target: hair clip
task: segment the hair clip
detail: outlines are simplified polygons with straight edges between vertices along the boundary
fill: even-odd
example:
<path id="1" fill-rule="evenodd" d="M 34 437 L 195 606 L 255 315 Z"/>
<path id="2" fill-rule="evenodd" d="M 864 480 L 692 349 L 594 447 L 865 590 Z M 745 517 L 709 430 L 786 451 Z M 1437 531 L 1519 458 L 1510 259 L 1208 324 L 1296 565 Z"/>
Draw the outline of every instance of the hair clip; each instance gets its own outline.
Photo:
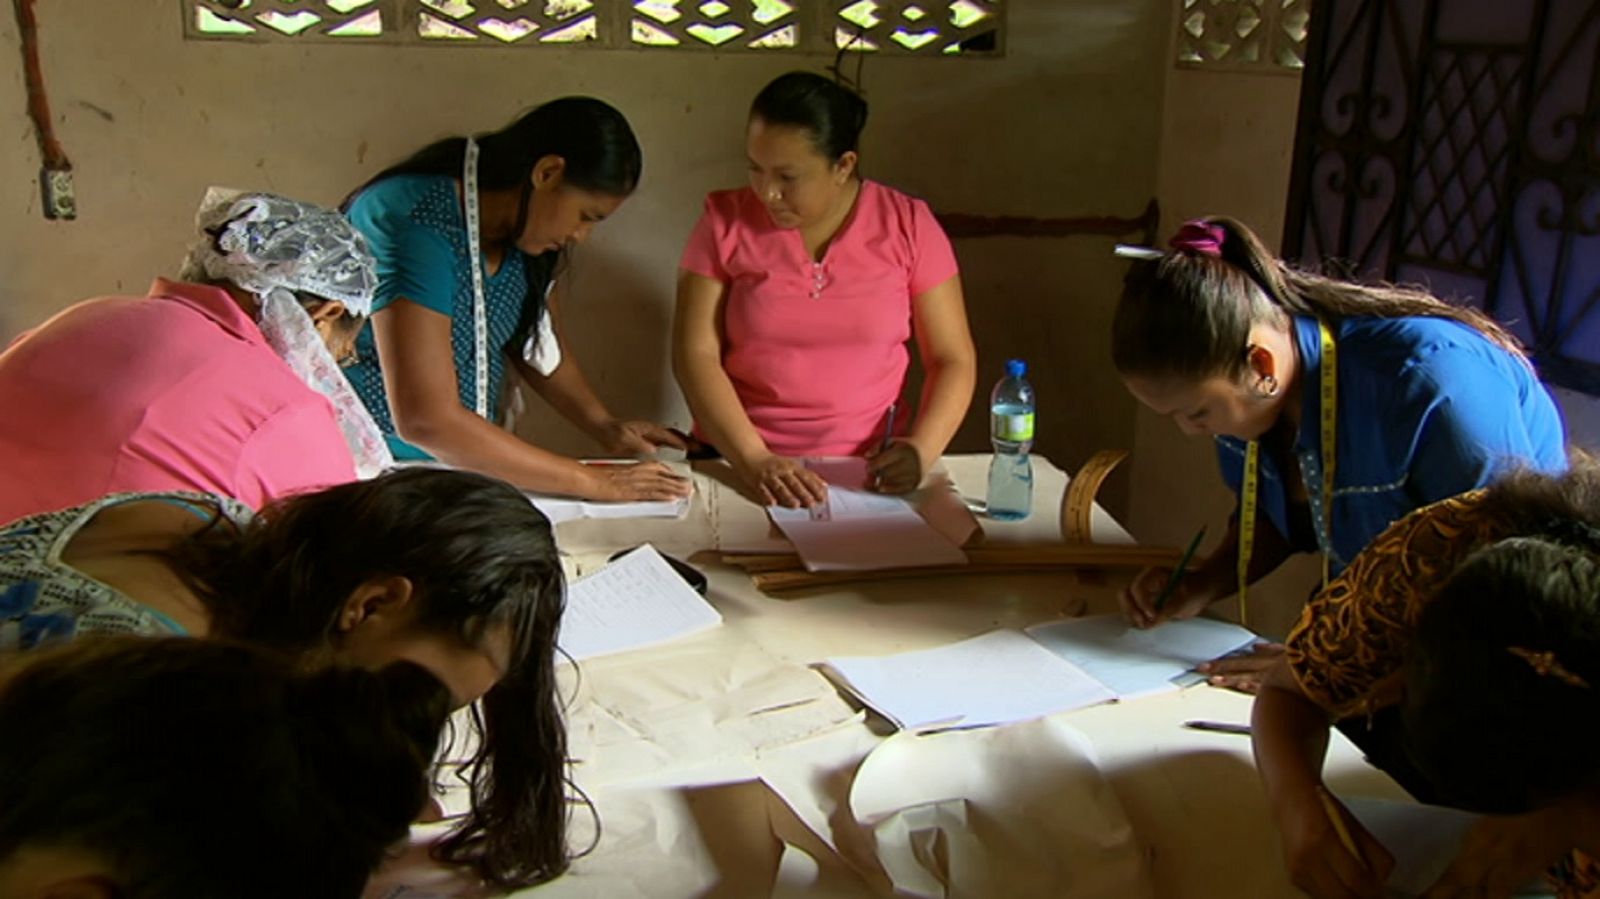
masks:
<path id="1" fill-rule="evenodd" d="M 1149 261 L 1160 260 L 1165 255 L 1162 251 L 1149 247 L 1119 243 L 1114 246 L 1114 255 L 1118 257 Z"/>
<path id="2" fill-rule="evenodd" d="M 1553 677 L 1571 686 L 1582 688 L 1589 688 L 1590 684 L 1583 678 L 1563 666 L 1552 650 L 1536 651 L 1514 646 L 1507 649 L 1511 654 L 1526 661 L 1538 675 Z"/>

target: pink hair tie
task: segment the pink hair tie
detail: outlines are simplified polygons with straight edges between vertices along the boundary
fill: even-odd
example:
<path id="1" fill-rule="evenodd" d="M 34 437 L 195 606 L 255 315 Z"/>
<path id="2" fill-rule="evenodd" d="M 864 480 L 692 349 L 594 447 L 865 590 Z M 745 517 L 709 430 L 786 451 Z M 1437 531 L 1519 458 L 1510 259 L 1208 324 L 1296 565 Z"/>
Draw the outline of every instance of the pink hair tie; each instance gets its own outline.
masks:
<path id="1" fill-rule="evenodd" d="M 1183 224 L 1169 242 L 1169 246 L 1175 251 L 1190 252 L 1214 258 L 1221 258 L 1226 232 L 1223 226 L 1201 220 L 1193 220 Z"/>

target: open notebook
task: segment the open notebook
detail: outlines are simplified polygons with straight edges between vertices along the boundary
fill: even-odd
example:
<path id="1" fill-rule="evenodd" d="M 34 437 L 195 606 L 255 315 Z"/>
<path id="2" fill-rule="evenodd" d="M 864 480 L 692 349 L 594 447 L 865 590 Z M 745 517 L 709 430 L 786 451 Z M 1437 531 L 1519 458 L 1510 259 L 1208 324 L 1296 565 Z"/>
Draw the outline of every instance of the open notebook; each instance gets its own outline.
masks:
<path id="1" fill-rule="evenodd" d="M 687 584 L 652 546 L 646 544 L 615 560 L 602 569 L 569 584 L 566 607 L 561 620 L 559 646 L 576 661 L 609 654 L 655 646 L 720 625 L 722 616 Z"/>
<path id="2" fill-rule="evenodd" d="M 965 564 L 968 559 L 957 543 L 930 524 L 907 497 L 878 494 L 867 489 L 869 475 L 866 459 L 854 457 L 806 458 L 805 465 L 828 482 L 828 501 L 819 507 L 795 509 L 772 506 L 767 509 L 773 521 L 793 544 L 809 571 L 861 570 Z"/>
<path id="3" fill-rule="evenodd" d="M 1127 627 L 1118 616 L 1097 616 L 1037 626 L 1026 631 L 998 630 L 949 645 L 888 656 L 829 658 L 820 667 L 834 680 L 903 729 L 921 731 L 1005 724 L 1119 699 L 1129 699 L 1177 689 L 1194 679 L 1189 675 L 1197 664 L 1251 645 L 1259 639 L 1247 629 L 1225 622 L 1198 618 L 1168 623 L 1146 632 Z"/>

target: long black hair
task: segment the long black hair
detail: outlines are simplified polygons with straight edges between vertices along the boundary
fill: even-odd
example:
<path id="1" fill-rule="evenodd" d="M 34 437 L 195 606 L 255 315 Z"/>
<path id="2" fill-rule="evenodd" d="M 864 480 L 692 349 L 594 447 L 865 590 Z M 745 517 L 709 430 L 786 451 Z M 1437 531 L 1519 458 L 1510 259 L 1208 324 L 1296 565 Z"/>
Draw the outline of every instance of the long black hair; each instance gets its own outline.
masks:
<path id="1" fill-rule="evenodd" d="M 1464 561 L 1420 613 L 1406 665 L 1406 695 L 1402 709 L 1407 753 L 1444 800 L 1453 805 L 1501 815 L 1526 811 L 1600 785 L 1600 764 L 1593 751 L 1600 734 L 1600 467 L 1580 456 L 1564 476 L 1518 473 L 1492 486 L 1481 502 L 1481 514 L 1505 534 Z"/>
<path id="2" fill-rule="evenodd" d="M 92 853 L 109 866 L 120 895 L 133 899 L 187 899 L 191 897 L 354 899 L 395 842 L 403 839 L 427 796 L 426 772 L 450 704 L 449 692 L 433 675 L 410 663 L 397 663 L 378 672 L 329 666 L 305 671 L 275 652 L 222 641 L 124 636 L 93 639 L 27 655 L 0 685 L 0 859 L 23 847 L 67 847 Z"/>
<path id="3" fill-rule="evenodd" d="M 1475 329 L 1491 341 L 1520 356 L 1519 344 L 1503 327 L 1475 309 L 1449 304 L 1419 289 L 1390 285 L 1369 285 L 1330 278 L 1296 268 L 1275 257 L 1257 235 L 1239 221 L 1225 216 L 1210 216 L 1197 223 L 1220 231 L 1220 256 L 1188 250 L 1174 250 L 1155 261 L 1134 261 L 1113 318 L 1112 361 L 1120 375 L 1197 381 L 1214 376 L 1236 377 L 1246 368 L 1250 328 L 1255 324 L 1281 320 L 1288 314 L 1316 315 L 1332 321 L 1357 316 L 1395 317 L 1426 316 L 1452 319 Z"/>
<path id="4" fill-rule="evenodd" d="M 435 849 L 444 861 L 471 863 L 486 881 L 508 889 L 541 883 L 563 873 L 571 859 L 566 840 L 569 798 L 566 733 L 555 680 L 556 637 L 564 604 L 564 581 L 549 521 L 520 492 L 502 481 L 462 471 L 406 467 L 365 482 L 350 483 L 278 502 L 240 529 L 219 521 L 163 554 L 211 612 L 214 632 L 221 636 L 270 645 L 294 653 L 321 653 L 337 646 L 337 614 L 351 593 L 374 578 L 400 576 L 411 580 L 419 606 L 419 626 L 479 648 L 490 631 L 504 629 L 512 635 L 512 654 L 504 677 L 484 696 L 472 719 L 479 736 L 477 752 L 461 771 L 470 788 L 473 810 Z"/>
<path id="5" fill-rule="evenodd" d="M 563 183 L 582 190 L 619 198 L 628 196 L 635 190 L 642 173 L 642 151 L 624 115 L 606 102 L 592 97 L 572 96 L 549 101 L 526 112 L 501 129 L 473 136 L 479 147 L 478 176 L 482 190 L 521 190 L 521 200 L 514 234 L 520 234 L 526 224 L 532 197 L 532 173 L 539 160 L 551 155 L 564 160 Z M 458 136 L 436 141 L 375 175 L 345 198 L 340 207 L 344 212 L 363 190 L 385 179 L 406 175 L 462 176 L 467 138 Z M 525 334 L 536 324 L 544 303 L 543 289 L 559 266 L 561 250 L 548 259 L 549 254 L 523 260 L 528 289 L 518 335 Z"/>

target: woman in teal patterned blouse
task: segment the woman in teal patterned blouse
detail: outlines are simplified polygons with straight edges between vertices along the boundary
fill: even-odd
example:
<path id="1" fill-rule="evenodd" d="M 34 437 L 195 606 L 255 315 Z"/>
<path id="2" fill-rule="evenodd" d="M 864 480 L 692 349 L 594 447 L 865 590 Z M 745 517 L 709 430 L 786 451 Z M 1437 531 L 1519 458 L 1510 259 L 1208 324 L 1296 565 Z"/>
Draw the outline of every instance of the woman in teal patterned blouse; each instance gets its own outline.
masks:
<path id="1" fill-rule="evenodd" d="M 598 99 L 571 97 L 544 103 L 498 132 L 439 141 L 376 176 L 346 201 L 347 214 L 367 238 L 378 262 L 380 282 L 370 326 L 358 338 L 358 359 L 348 375 L 400 459 L 437 459 L 453 466 L 498 476 L 524 489 L 604 500 L 669 499 L 688 494 L 688 483 L 658 463 L 591 466 L 529 444 L 495 425 L 508 360 L 547 402 L 614 455 L 647 455 L 662 447 L 685 448 L 681 436 L 655 423 L 618 418 L 597 396 L 553 327 L 561 293 L 554 280 L 565 255 L 623 203 L 637 185 L 642 163 L 638 145 L 623 115 Z"/>

